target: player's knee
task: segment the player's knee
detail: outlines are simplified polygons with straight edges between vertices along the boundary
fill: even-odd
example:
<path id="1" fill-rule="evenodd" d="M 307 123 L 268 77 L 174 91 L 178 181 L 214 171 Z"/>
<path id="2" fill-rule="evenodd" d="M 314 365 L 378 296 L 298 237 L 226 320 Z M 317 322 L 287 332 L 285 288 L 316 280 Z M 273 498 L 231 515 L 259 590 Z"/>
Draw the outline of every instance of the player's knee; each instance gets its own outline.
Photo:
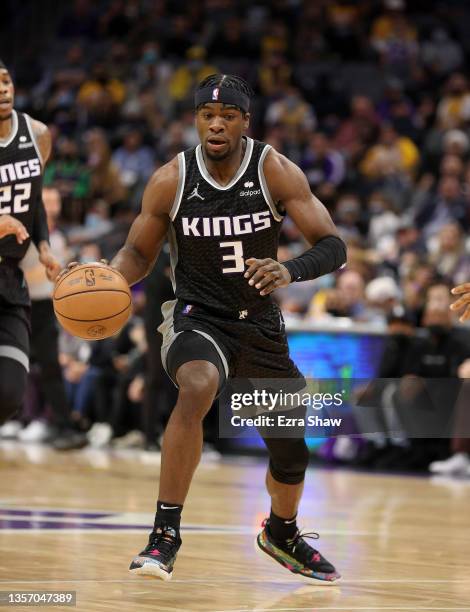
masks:
<path id="1" fill-rule="evenodd" d="M 304 438 L 296 439 L 284 438 L 286 439 L 271 439 L 267 438 L 264 440 L 268 449 L 270 459 L 269 464 L 269 468 L 271 475 L 275 480 L 284 484 L 300 484 L 304 479 L 309 460 L 309 452 Z"/>
<path id="2" fill-rule="evenodd" d="M 203 360 L 188 362 L 179 367 L 176 376 L 179 388 L 177 407 L 187 411 L 192 418 L 202 419 L 210 408 L 214 400 L 217 393 L 219 382 L 219 374 L 217 368 L 211 363 Z"/>

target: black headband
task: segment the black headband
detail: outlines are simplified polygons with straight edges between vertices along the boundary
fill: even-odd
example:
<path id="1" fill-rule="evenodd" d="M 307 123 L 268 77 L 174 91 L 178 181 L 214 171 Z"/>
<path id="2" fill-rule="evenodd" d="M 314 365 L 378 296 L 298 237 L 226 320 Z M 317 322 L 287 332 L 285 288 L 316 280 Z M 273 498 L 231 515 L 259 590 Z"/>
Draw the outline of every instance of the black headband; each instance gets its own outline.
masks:
<path id="1" fill-rule="evenodd" d="M 232 88 L 215 86 L 210 86 L 196 91 L 195 96 L 195 108 L 197 108 L 201 105 L 207 103 L 219 103 L 235 105 L 245 112 L 248 112 L 250 103 L 250 98 L 245 94 Z"/>

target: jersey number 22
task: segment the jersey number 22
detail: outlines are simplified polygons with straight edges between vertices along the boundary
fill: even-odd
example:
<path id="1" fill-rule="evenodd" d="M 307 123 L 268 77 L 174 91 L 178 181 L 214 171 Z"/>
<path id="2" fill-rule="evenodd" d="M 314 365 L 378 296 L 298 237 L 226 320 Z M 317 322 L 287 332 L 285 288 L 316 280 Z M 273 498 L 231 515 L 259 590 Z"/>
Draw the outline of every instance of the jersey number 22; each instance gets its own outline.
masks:
<path id="1" fill-rule="evenodd" d="M 21 183 L 13 186 L 11 185 L 0 187 L 0 214 L 23 213 L 29 211 L 29 201 L 31 194 L 31 183 Z M 13 211 L 11 204 L 13 198 Z"/>

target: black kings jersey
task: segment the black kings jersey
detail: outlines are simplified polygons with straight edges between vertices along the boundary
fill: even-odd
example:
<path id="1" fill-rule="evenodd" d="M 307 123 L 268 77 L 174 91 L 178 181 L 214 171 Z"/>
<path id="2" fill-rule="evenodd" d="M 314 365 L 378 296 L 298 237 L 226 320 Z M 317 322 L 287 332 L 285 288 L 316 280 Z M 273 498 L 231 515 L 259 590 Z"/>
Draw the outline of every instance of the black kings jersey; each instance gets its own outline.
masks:
<path id="1" fill-rule="evenodd" d="M 249 285 L 244 273 L 248 267 L 244 261 L 250 257 L 277 259 L 277 252 L 280 228 L 283 218 L 276 208 L 269 193 L 263 171 L 264 160 L 271 146 L 246 137 L 246 146 L 242 163 L 232 180 L 225 186 L 218 184 L 207 171 L 200 145 L 179 154 L 179 179 L 176 197 L 172 208 L 169 235 L 173 287 L 177 298 L 189 304 L 198 304 L 236 318 L 244 318 L 270 304 L 271 296 L 260 296 L 259 289 Z"/>
<path id="2" fill-rule="evenodd" d="M 12 118 L 12 130 L 9 138 L 0 142 L 0 215 L 8 214 L 18 219 L 24 225 L 31 237 L 33 230 L 33 225 L 35 214 L 35 208 L 41 196 L 42 178 L 42 161 L 39 149 L 34 136 L 29 116 L 19 112 L 13 111 Z M 17 244 L 16 236 L 10 235 L 0 239 L 0 257 L 8 257 L 20 260 L 25 254 L 29 245 L 29 239 L 22 244 Z"/>

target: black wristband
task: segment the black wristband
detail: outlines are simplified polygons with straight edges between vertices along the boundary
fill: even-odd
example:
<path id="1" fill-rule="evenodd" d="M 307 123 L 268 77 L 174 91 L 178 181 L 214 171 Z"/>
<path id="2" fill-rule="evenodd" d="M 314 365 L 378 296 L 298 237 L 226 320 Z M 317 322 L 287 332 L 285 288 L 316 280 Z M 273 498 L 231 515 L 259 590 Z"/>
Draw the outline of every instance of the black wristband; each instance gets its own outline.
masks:
<path id="1" fill-rule="evenodd" d="M 298 282 L 315 279 L 321 276 L 335 271 L 344 265 L 347 259 L 346 246 L 344 242 L 337 236 L 330 235 L 321 239 L 311 248 L 298 257 L 283 263 L 291 275 L 292 282 Z"/>
<path id="2" fill-rule="evenodd" d="M 42 197 L 38 197 L 38 198 L 34 205 L 35 209 L 33 215 L 33 225 L 31 235 L 32 240 L 38 249 L 42 241 L 49 243 L 49 233 L 46 214 L 43 202 Z"/>

